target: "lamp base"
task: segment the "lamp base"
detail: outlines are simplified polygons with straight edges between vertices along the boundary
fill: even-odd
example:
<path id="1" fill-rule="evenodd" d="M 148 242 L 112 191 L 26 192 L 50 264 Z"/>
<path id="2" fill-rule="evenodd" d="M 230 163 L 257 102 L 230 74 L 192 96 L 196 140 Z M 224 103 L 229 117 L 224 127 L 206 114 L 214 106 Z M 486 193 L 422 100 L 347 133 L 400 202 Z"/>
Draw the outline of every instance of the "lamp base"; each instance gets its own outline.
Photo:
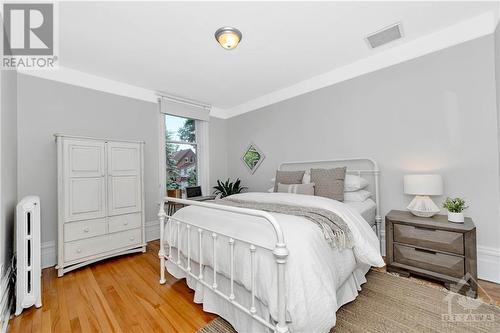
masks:
<path id="1" fill-rule="evenodd" d="M 440 210 L 437 206 L 432 200 L 429 196 L 416 196 L 410 203 L 407 208 L 413 215 L 421 217 L 431 217 L 436 214 L 440 212 Z"/>

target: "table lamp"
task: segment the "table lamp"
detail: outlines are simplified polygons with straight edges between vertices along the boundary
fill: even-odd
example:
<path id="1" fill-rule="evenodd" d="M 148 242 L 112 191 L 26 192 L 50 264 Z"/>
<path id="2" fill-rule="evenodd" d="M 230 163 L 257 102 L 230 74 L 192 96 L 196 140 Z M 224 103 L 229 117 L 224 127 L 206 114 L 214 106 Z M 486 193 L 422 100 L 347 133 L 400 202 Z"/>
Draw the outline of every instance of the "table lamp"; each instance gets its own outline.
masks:
<path id="1" fill-rule="evenodd" d="M 441 175 L 429 174 L 421 175 L 404 175 L 404 194 L 415 195 L 415 197 L 406 208 L 413 214 L 420 217 L 430 217 L 441 211 L 429 196 L 438 195 L 443 195 L 443 181 Z"/>

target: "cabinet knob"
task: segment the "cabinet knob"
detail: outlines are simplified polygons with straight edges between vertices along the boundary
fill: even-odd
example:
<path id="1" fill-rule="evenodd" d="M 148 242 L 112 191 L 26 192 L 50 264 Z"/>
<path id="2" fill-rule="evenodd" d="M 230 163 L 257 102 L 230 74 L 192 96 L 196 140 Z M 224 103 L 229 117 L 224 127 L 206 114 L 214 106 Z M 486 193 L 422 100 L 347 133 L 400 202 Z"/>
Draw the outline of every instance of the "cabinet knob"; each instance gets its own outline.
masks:
<path id="1" fill-rule="evenodd" d="M 89 227 L 86 227 L 82 230 L 87 233 L 88 231 L 89 233 Z"/>
<path id="2" fill-rule="evenodd" d="M 133 241 L 135 239 L 132 235 L 130 238 L 129 236 L 130 241 Z"/>
<path id="3" fill-rule="evenodd" d="M 129 224 L 129 223 L 130 222 L 127 221 L 123 222 L 123 226 L 124 224 L 125 226 Z"/>
<path id="4" fill-rule="evenodd" d="M 79 248 L 75 251 L 78 253 L 81 253 L 81 248 Z"/>

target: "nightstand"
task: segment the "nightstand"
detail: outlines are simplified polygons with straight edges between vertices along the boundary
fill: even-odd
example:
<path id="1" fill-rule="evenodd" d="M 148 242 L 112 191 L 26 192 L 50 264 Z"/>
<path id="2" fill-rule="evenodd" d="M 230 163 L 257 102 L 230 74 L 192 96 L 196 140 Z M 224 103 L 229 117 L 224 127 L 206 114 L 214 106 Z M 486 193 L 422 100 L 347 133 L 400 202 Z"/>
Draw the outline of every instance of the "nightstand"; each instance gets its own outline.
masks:
<path id="1" fill-rule="evenodd" d="M 443 282 L 449 290 L 451 284 L 458 284 L 467 281 L 458 292 L 477 298 L 477 266 L 476 229 L 472 219 L 466 218 L 464 223 L 452 223 L 447 221 L 447 215 L 436 215 L 431 218 L 425 218 L 417 217 L 406 211 L 393 210 L 386 215 L 386 259 L 388 272 L 394 272 L 407 276 L 414 274 L 434 279 Z"/>

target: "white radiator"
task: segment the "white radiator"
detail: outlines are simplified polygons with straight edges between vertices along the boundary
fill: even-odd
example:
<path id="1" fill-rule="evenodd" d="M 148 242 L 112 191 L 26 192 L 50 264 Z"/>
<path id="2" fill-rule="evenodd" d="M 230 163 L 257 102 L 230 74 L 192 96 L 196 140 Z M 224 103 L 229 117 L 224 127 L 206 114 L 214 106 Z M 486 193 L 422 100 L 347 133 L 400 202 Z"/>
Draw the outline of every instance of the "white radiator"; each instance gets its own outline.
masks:
<path id="1" fill-rule="evenodd" d="M 17 255 L 16 292 L 16 308 L 15 315 L 19 315 L 23 309 L 34 305 L 38 308 L 42 306 L 41 297 L 41 245 L 40 234 L 41 230 L 40 225 L 40 199 L 36 196 L 27 196 L 18 203 L 16 211 L 16 231 L 17 235 L 16 242 Z"/>

